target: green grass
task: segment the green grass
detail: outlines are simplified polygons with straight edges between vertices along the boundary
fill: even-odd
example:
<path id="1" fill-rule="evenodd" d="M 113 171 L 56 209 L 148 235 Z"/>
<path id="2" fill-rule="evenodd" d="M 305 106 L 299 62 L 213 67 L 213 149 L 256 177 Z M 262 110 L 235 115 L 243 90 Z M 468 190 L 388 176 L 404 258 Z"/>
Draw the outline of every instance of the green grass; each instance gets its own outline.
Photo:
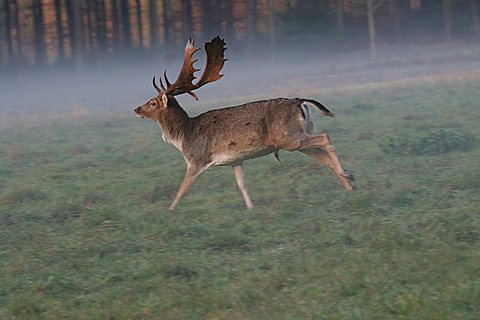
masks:
<path id="1" fill-rule="evenodd" d="M 301 154 L 281 152 L 282 165 L 271 156 L 246 162 L 245 166 L 250 192 L 256 207 L 246 212 L 230 168 L 214 168 L 204 173 L 174 213 L 166 211 L 183 177 L 184 165 L 180 152 L 162 142 L 158 126 L 144 120 L 117 116 L 113 119 L 92 117 L 10 125 L 0 131 L 0 319 L 478 319 L 480 311 L 480 174 L 479 79 L 408 83 L 347 91 L 331 90 L 324 97 L 336 114 L 334 119 L 317 118 L 317 130 L 328 130 L 344 166 L 355 173 L 357 191 L 349 194 L 325 167 L 319 167 Z M 429 152 L 418 152 L 425 143 Z M 459 143 L 469 147 L 456 148 Z"/>

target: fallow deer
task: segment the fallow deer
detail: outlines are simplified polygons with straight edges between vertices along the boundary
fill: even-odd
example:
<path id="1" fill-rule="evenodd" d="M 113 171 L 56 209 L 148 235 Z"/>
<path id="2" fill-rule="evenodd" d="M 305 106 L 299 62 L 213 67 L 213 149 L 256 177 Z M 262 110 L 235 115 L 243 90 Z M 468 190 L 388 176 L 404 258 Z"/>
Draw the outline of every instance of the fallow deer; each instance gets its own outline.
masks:
<path id="1" fill-rule="evenodd" d="M 198 60 L 193 60 L 193 54 L 200 49 L 194 47 L 193 41 L 189 40 L 186 45 L 183 64 L 175 83 L 170 83 L 164 71 L 165 87 L 161 78 L 159 88 L 153 76 L 153 85 L 159 94 L 134 110 L 139 117 L 155 120 L 161 127 L 163 140 L 173 145 L 181 151 L 187 164 L 185 177 L 169 209 L 174 209 L 199 175 L 211 166 L 229 165 L 233 167 L 233 172 L 247 208 L 252 208 L 253 205 L 247 190 L 242 163 L 245 160 L 259 157 L 272 153 L 278 158 L 278 150 L 299 151 L 324 164 L 334 171 L 347 190 L 353 190 L 351 183 L 353 176 L 342 168 L 330 139 L 327 133 L 312 135 L 313 130 L 312 107 L 318 110 L 322 115 L 330 117 L 334 114 L 318 101 L 300 98 L 280 98 L 246 103 L 242 105 L 209 111 L 192 118 L 185 112 L 174 97 L 186 93 L 199 100 L 193 91 L 204 85 L 218 80 L 223 76 L 220 72 L 224 64 L 225 42 L 217 36 L 209 42 L 205 43 L 206 65 L 203 74 L 197 82 L 193 83 L 196 78 L 194 73 L 200 70 L 192 66 Z"/>

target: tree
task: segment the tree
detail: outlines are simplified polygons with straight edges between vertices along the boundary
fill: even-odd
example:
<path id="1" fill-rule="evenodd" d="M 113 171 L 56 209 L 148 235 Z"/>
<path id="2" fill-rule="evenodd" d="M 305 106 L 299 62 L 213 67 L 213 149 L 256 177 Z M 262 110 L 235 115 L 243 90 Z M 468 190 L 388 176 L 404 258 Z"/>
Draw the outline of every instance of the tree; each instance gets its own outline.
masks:
<path id="1" fill-rule="evenodd" d="M 222 34 L 224 34 L 226 38 L 231 39 L 235 39 L 234 22 L 234 12 L 233 5 L 231 1 L 225 1 L 220 4 L 221 11 L 222 13 L 221 15 L 222 19 L 220 23 L 222 27 Z"/>
<path id="2" fill-rule="evenodd" d="M 376 28 L 375 27 L 375 13 L 381 6 L 385 0 L 350 0 L 350 4 L 351 4 L 355 13 L 359 15 L 366 15 L 367 17 L 368 32 L 369 38 L 370 56 L 373 61 L 377 58 Z"/>
<path id="3" fill-rule="evenodd" d="M 83 25 L 83 32 L 86 36 L 84 40 L 85 41 L 84 46 L 85 44 L 85 52 L 91 52 L 92 50 L 95 46 L 95 26 L 94 28 L 95 22 L 95 13 L 93 9 L 92 0 L 88 0 L 84 1 L 84 12 L 86 13 L 87 23 Z"/>
<path id="4" fill-rule="evenodd" d="M 30 64 L 43 64 L 53 57 L 59 62 L 70 59 L 75 63 L 82 62 L 88 52 L 90 59 L 100 59 L 108 52 L 120 52 L 133 46 L 150 47 L 152 55 L 158 52 L 162 40 L 166 45 L 162 51 L 164 57 L 176 57 L 175 40 L 193 36 L 206 38 L 221 33 L 233 46 L 239 35 L 247 56 L 252 57 L 256 45 L 262 43 L 262 48 L 269 51 L 270 55 L 274 59 L 279 39 L 296 39 L 298 43 L 324 43 L 327 49 L 328 44 L 340 40 L 347 43 L 359 22 L 365 24 L 365 39 L 368 31 L 368 45 L 371 59 L 377 59 L 378 30 L 385 30 L 385 26 L 390 26 L 398 42 L 402 35 L 424 34 L 438 23 L 444 25 L 438 32 L 448 42 L 456 35 L 454 10 L 466 17 L 472 35 L 480 36 L 479 0 L 228 0 L 35 0 L 0 0 L 0 53 L 2 65 L 18 63 L 23 53 L 29 53 L 24 57 Z M 390 13 L 389 18 L 384 14 L 386 10 Z M 433 23 L 422 23 L 428 19 Z M 404 20 L 410 22 L 401 25 Z"/>
<path id="5" fill-rule="evenodd" d="M 344 30 L 344 0 L 337 0 L 336 5 L 336 21 L 338 29 L 342 34 Z"/>
<path id="6" fill-rule="evenodd" d="M 419 10 L 421 6 L 421 0 L 410 0 L 410 8 L 414 10 Z"/>
<path id="7" fill-rule="evenodd" d="M 12 64 L 18 62 L 18 57 L 21 51 L 21 46 L 22 44 L 19 23 L 18 0 L 5 0 L 0 3 L 0 60 L 5 64 Z M 4 48 L 2 44 L 6 46 Z"/>
<path id="8" fill-rule="evenodd" d="M 100 53 L 102 53 L 103 54 L 106 50 L 107 39 L 106 34 L 106 17 L 105 0 L 97 0 L 95 1 L 96 23 L 96 29 L 97 43 Z"/>
<path id="9" fill-rule="evenodd" d="M 367 7 L 368 27 L 369 33 L 370 53 L 371 59 L 374 60 L 377 58 L 377 51 L 376 38 L 375 23 L 374 14 L 376 10 L 380 7 L 384 0 L 367 0 Z"/>
<path id="10" fill-rule="evenodd" d="M 8 60 L 11 61 L 13 56 L 13 45 L 12 34 L 11 13 L 10 0 L 5 0 L 4 3 L 4 7 L 3 7 L 5 15 L 4 16 L 4 30 L 5 38 L 7 45 L 7 50 Z"/>
<path id="11" fill-rule="evenodd" d="M 121 41 L 121 26 L 119 13 L 118 6 L 118 0 L 112 0 L 111 3 L 111 11 L 112 33 L 112 47 L 116 50 L 120 47 Z"/>
<path id="12" fill-rule="evenodd" d="M 168 0 L 163 0 L 163 19 L 164 39 L 165 43 L 170 43 L 171 39 L 171 26 L 172 26 L 171 22 L 170 1 Z"/>
<path id="13" fill-rule="evenodd" d="M 13 26 L 15 31 L 15 35 L 16 51 L 18 55 L 21 51 L 22 44 L 21 37 L 21 31 L 19 21 L 19 8 L 18 1 L 16 0 L 10 0 L 10 3 L 14 4 L 13 5 L 13 10 L 12 14 L 13 22 Z"/>
<path id="14" fill-rule="evenodd" d="M 184 31 L 188 38 L 189 37 L 193 37 L 193 24 L 192 9 L 192 5 L 191 0 L 182 0 L 182 10 L 184 14 L 183 16 L 184 24 Z M 230 3 L 230 1 L 226 1 L 225 3 Z"/>
<path id="15" fill-rule="evenodd" d="M 257 23 L 258 19 L 257 14 L 258 13 L 257 8 L 257 4 L 256 0 L 247 0 L 247 6 L 246 11 L 247 19 L 246 24 L 247 22 L 247 55 L 249 56 L 253 55 L 253 52 L 255 40 L 257 33 Z"/>
<path id="16" fill-rule="evenodd" d="M 64 31 L 62 21 L 62 7 L 61 0 L 55 0 L 54 3 L 56 21 L 56 30 L 58 45 L 58 57 L 59 61 L 64 61 L 65 59 L 64 35 Z"/>
<path id="17" fill-rule="evenodd" d="M 130 49 L 132 46 L 131 28 L 130 17 L 130 9 L 129 5 L 128 0 L 120 0 L 121 7 L 121 9 L 122 32 L 124 48 Z"/>
<path id="18" fill-rule="evenodd" d="M 480 23 L 478 13 L 478 9 L 477 0 L 470 0 L 471 11 L 472 15 L 473 27 L 474 31 L 477 36 L 480 35 Z"/>
<path id="19" fill-rule="evenodd" d="M 140 0 L 136 0 L 136 12 L 137 22 L 137 26 L 139 41 L 139 48 L 143 47 L 143 24 L 141 12 L 141 7 Z"/>
<path id="20" fill-rule="evenodd" d="M 451 41 L 452 37 L 452 27 L 451 8 L 451 0 L 444 0 L 443 3 L 443 15 L 444 21 L 445 37 L 446 41 Z"/>
<path id="21" fill-rule="evenodd" d="M 150 0 L 149 3 L 150 23 L 150 27 L 151 47 L 155 52 L 158 48 L 159 43 L 158 28 L 157 6 L 156 3 L 158 2 L 155 0 Z"/>
<path id="22" fill-rule="evenodd" d="M 32 7 L 34 32 L 33 36 L 35 57 L 35 63 L 42 64 L 46 63 L 46 49 L 44 39 L 44 25 L 42 0 L 32 0 Z"/>
<path id="23" fill-rule="evenodd" d="M 276 41 L 277 35 L 275 19 L 275 13 L 274 9 L 272 5 L 272 0 L 267 0 L 267 3 L 269 15 L 269 26 L 270 40 L 270 44 L 271 56 L 274 62 L 276 59 L 276 45 L 277 39 Z"/>
<path id="24" fill-rule="evenodd" d="M 72 54 L 72 58 L 76 63 L 80 63 L 83 58 L 83 51 L 84 45 L 83 45 L 82 12 L 82 7 L 79 1 L 65 1 L 65 3 L 67 14 L 67 20 L 69 32 L 69 37 L 71 45 Z"/>
<path id="25" fill-rule="evenodd" d="M 399 0 L 390 0 L 390 6 L 394 16 L 394 17 L 395 39 L 397 43 L 399 43 L 401 38 L 400 33 L 401 29 L 400 24 L 400 7 Z"/>

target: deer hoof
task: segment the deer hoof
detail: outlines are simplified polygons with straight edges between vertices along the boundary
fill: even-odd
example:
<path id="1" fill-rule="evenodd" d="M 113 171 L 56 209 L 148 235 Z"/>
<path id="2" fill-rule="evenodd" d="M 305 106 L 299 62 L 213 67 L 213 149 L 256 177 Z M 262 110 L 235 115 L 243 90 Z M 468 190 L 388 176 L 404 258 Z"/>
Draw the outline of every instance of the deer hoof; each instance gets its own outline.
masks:
<path id="1" fill-rule="evenodd" d="M 355 178 L 353 174 L 347 171 L 343 171 L 345 172 L 341 173 L 341 177 L 342 176 L 350 181 L 355 181 Z"/>

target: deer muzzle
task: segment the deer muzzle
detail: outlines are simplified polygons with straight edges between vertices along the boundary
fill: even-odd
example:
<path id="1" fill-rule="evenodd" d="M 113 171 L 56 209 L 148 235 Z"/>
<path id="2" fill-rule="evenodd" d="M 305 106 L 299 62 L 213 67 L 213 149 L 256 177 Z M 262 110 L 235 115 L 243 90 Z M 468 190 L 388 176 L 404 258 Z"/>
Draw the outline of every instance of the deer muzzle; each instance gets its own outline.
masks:
<path id="1" fill-rule="evenodd" d="M 139 117 L 144 118 L 144 117 L 141 113 L 142 109 L 141 108 L 143 107 L 139 106 L 141 107 L 136 107 L 138 108 L 134 109 L 135 114 Z"/>

